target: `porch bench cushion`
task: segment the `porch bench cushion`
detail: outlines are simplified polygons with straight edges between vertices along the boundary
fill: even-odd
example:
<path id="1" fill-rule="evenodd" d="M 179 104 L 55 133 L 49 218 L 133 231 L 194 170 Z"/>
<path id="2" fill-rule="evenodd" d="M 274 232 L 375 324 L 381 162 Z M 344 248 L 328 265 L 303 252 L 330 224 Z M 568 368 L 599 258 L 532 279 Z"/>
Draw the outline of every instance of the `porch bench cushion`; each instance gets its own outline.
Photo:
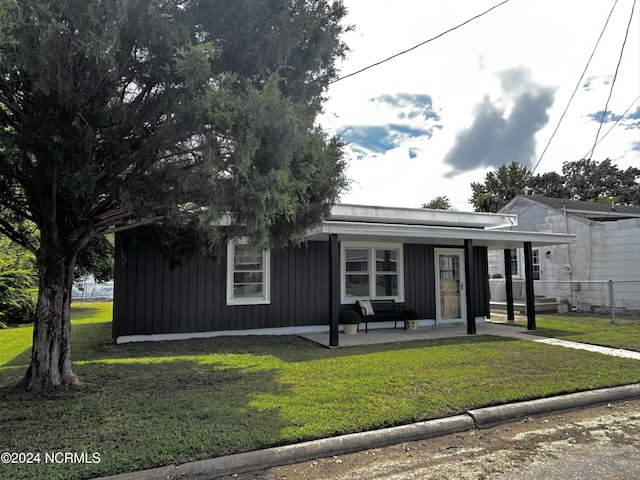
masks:
<path id="1" fill-rule="evenodd" d="M 365 333 L 368 333 L 368 322 L 394 321 L 394 328 L 397 328 L 397 321 L 404 321 L 404 304 L 396 302 L 393 300 L 358 300 L 357 303 L 359 312 L 365 323 Z M 406 321 L 403 328 L 406 329 Z"/>

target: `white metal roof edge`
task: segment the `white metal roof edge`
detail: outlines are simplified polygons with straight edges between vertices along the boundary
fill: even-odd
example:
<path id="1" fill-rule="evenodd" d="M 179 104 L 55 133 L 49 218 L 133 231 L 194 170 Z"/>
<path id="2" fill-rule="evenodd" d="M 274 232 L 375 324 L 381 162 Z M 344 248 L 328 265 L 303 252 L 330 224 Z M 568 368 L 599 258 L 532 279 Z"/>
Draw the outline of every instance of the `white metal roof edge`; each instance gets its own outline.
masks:
<path id="1" fill-rule="evenodd" d="M 530 242 L 536 246 L 574 243 L 575 235 L 569 234 L 503 230 L 485 230 L 474 228 L 418 225 L 383 224 L 379 223 L 351 222 L 335 222 L 329 221 L 309 233 L 309 237 L 316 236 L 320 234 L 335 234 L 349 236 L 384 237 L 402 237 L 410 239 L 437 240 L 475 240 L 480 241 L 485 245 L 503 246 L 512 247 L 521 246 L 525 242 Z"/>
<path id="2" fill-rule="evenodd" d="M 503 213 L 467 212 L 418 208 L 407 208 L 346 204 L 337 204 L 332 209 L 330 221 L 378 222 L 390 224 L 427 225 L 456 226 L 482 228 L 496 228 L 517 225 L 517 216 Z"/>

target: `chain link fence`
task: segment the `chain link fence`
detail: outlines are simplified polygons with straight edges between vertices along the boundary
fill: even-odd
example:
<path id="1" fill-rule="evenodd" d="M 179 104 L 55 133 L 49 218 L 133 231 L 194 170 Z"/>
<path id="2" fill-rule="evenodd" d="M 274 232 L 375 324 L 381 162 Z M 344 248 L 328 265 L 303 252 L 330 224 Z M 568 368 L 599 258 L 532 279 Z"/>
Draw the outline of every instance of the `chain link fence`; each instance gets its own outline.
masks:
<path id="1" fill-rule="evenodd" d="M 618 318 L 635 319 L 640 320 L 640 280 L 622 280 L 608 279 L 610 280 L 534 281 L 534 287 L 536 310 L 536 314 L 557 314 L 569 316 L 598 316 L 611 318 L 612 323 Z M 506 311 L 506 282 L 504 278 L 490 279 L 491 310 L 497 312 Z M 522 313 L 526 312 L 526 305 L 524 280 L 513 279 L 514 311 Z"/>
<path id="2" fill-rule="evenodd" d="M 114 283 L 111 281 L 100 283 L 96 282 L 93 276 L 89 275 L 74 283 L 72 289 L 72 301 L 78 302 L 104 300 L 113 300 L 113 295 Z"/>

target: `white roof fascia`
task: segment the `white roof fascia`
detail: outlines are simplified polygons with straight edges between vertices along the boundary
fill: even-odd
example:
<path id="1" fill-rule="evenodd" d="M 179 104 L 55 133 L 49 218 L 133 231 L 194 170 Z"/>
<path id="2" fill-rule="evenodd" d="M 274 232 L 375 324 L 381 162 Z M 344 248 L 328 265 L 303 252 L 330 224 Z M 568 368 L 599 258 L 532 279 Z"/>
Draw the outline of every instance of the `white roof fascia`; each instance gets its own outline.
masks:
<path id="1" fill-rule="evenodd" d="M 566 208 L 567 213 L 573 214 L 577 216 L 581 216 L 581 214 L 588 215 L 592 215 L 598 217 L 605 217 L 603 218 L 615 217 L 636 218 L 640 217 L 640 213 L 630 213 L 613 210 L 608 211 L 586 210 Z"/>
<path id="2" fill-rule="evenodd" d="M 523 199 L 530 203 L 534 203 L 539 206 L 562 214 L 565 213 L 572 215 L 572 217 L 587 223 L 593 223 L 601 220 L 589 218 L 591 216 L 609 218 L 613 217 L 634 218 L 640 218 L 640 213 L 619 211 L 614 208 L 610 210 L 592 210 L 577 208 L 573 208 L 565 206 L 561 209 L 538 201 L 537 200 L 525 195 L 519 195 L 506 204 L 500 211 L 509 211 L 512 209 L 515 202 Z M 516 216 L 518 214 L 512 214 Z"/>
<path id="3" fill-rule="evenodd" d="M 491 229 L 485 230 L 475 228 L 387 224 L 355 222 L 327 222 L 309 233 L 308 239 L 318 238 L 328 234 L 336 234 L 342 237 L 341 240 L 373 238 L 377 240 L 384 239 L 406 242 L 461 245 L 467 240 L 473 240 L 475 245 L 491 247 L 498 249 L 511 248 L 521 248 L 524 242 L 531 242 L 534 247 L 558 244 L 569 244 L 575 242 L 575 235 L 569 234 L 530 232 Z"/>
<path id="4" fill-rule="evenodd" d="M 406 208 L 374 206 L 343 204 L 337 204 L 332 209 L 330 221 L 362 222 L 373 223 L 377 222 L 388 224 L 451 226 L 478 228 L 492 228 L 509 227 L 517 225 L 517 215 L 477 212 L 466 212 L 417 208 Z"/>

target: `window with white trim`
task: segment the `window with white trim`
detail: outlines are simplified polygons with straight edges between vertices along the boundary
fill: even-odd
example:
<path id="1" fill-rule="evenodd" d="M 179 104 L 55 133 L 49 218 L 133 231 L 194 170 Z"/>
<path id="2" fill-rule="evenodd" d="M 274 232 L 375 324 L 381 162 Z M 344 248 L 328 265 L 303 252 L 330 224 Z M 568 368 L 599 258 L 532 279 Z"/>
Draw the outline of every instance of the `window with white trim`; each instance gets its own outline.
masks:
<path id="1" fill-rule="evenodd" d="M 345 248 L 343 257 L 345 264 L 345 286 L 344 291 L 346 297 L 361 298 L 367 298 L 370 293 L 370 249 L 366 248 Z"/>
<path id="2" fill-rule="evenodd" d="M 519 275 L 519 259 L 518 250 L 516 249 L 511 249 L 510 251 L 511 273 L 512 277 L 518 277 Z"/>
<path id="3" fill-rule="evenodd" d="M 399 298 L 399 250 L 387 248 L 374 248 L 376 259 L 376 298 L 386 297 L 384 298 Z"/>
<path id="4" fill-rule="evenodd" d="M 342 242 L 341 266 L 342 274 L 341 284 L 342 303 L 353 303 L 359 299 L 391 299 L 404 302 L 402 266 L 402 245 L 392 244 L 359 244 Z"/>
<path id="5" fill-rule="evenodd" d="M 511 261 L 512 277 L 523 278 L 525 274 L 524 269 L 524 253 L 523 249 L 511 249 Z M 540 280 L 541 265 L 540 256 L 540 249 L 532 249 L 532 258 L 533 280 Z"/>
<path id="6" fill-rule="evenodd" d="M 229 241 L 227 251 L 227 305 L 266 304 L 270 303 L 270 272 L 269 251 L 262 248 L 256 248 L 249 245 L 246 239 Z"/>
<path id="7" fill-rule="evenodd" d="M 533 276 L 533 280 L 540 280 L 540 250 L 538 249 L 533 249 L 532 252 L 532 262 Z"/>

